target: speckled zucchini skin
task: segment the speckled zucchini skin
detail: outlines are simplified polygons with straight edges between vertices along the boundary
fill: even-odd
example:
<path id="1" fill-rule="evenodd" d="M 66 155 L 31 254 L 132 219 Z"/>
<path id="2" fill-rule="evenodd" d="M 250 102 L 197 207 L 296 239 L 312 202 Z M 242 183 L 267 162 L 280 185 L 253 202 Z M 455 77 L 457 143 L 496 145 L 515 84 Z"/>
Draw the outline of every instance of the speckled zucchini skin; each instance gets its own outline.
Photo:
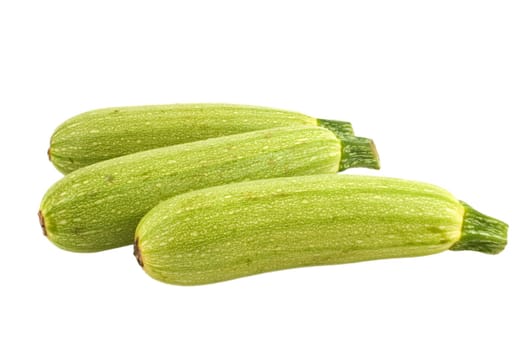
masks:
<path id="1" fill-rule="evenodd" d="M 235 134 L 278 127 L 312 125 L 318 125 L 336 129 L 349 135 L 353 133 L 351 125 L 346 122 L 331 121 L 316 119 L 300 113 L 263 107 L 227 104 L 173 104 L 99 109 L 83 113 L 66 121 L 56 129 L 51 139 L 48 156 L 57 169 L 65 174 L 85 166 L 101 161 L 145 150 Z"/>
<path id="2" fill-rule="evenodd" d="M 101 162 L 82 168 L 67 175 L 50 188 L 42 200 L 39 214 L 44 232 L 51 241 L 63 249 L 82 252 L 98 251 L 132 244 L 136 225 L 144 214 L 160 201 L 184 192 L 217 185 L 254 179 L 324 173 L 335 173 L 344 168 L 361 166 L 378 167 L 378 160 L 371 141 L 367 139 L 350 137 L 343 141 L 332 132 L 324 128 L 315 126 L 301 126 L 270 129 L 183 144 L 141 152 Z"/>
<path id="3" fill-rule="evenodd" d="M 283 269 L 306 266 L 347 263 L 375 259 L 419 256 L 442 252 L 452 247 L 461 238 L 465 206 L 445 190 L 430 184 L 391 178 L 347 175 L 316 175 L 288 178 L 261 180 L 204 189 L 180 195 L 161 203 L 150 211 L 138 225 L 135 238 L 135 255 L 145 271 L 154 278 L 164 282 L 183 285 L 195 285 L 223 281 L 244 276 Z M 504 248 L 507 226 L 500 221 L 485 217 L 490 221 L 479 220 L 478 233 L 469 249 L 496 253 Z M 481 241 L 481 237 L 490 235 L 486 229 L 491 226 L 497 232 L 491 245 Z"/>

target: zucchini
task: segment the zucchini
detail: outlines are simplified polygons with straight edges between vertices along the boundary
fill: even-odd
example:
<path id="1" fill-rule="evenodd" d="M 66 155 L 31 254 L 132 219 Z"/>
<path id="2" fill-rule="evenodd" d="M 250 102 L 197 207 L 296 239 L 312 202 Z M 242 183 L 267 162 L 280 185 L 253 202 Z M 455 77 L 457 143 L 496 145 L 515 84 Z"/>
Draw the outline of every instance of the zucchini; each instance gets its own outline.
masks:
<path id="1" fill-rule="evenodd" d="M 162 202 L 145 215 L 136 229 L 134 252 L 139 263 L 150 277 L 172 284 L 195 285 L 217 282 L 265 272 L 305 266 L 346 263 L 376 259 L 421 256 L 449 250 L 472 250 L 494 254 L 504 249 L 507 239 L 507 224 L 481 214 L 443 189 L 429 184 L 392 178 L 345 175 L 316 175 L 262 180 L 214 187 L 186 193 Z"/>
<path id="2" fill-rule="evenodd" d="M 323 173 L 335 173 L 350 167 L 361 167 L 378 168 L 378 159 L 372 140 L 352 136 L 342 137 L 324 128 L 315 126 L 300 126 L 262 130 L 144 151 L 101 162 L 82 168 L 67 175 L 52 186 L 41 201 L 39 217 L 46 236 L 59 247 L 67 250 L 83 252 L 98 251 L 132 244 L 136 226 L 143 215 L 160 201 L 187 191 L 234 182 L 265 178 Z"/>
<path id="3" fill-rule="evenodd" d="M 128 154 L 156 148 L 234 134 L 279 127 L 308 125 L 325 127 L 343 135 L 354 135 L 350 123 L 312 118 L 300 113 L 262 107 L 226 104 L 175 104 L 173 105 L 161 105 L 107 108 L 86 112 L 69 119 L 57 128 L 51 138 L 48 156 L 56 168 L 64 174 L 94 163 Z"/>

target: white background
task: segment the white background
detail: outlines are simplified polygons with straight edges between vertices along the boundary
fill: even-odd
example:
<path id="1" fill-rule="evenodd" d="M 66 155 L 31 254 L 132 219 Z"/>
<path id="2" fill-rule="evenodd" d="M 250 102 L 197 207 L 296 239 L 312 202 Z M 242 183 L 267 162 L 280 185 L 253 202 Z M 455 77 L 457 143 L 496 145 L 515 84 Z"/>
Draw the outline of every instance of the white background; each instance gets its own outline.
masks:
<path id="1" fill-rule="evenodd" d="M 428 349 L 525 348 L 525 233 L 523 156 L 525 149 L 523 120 L 526 112 L 526 13 L 523 1 L 248 1 L 7 1 L 0 3 L 1 214 L 0 345 L 2 349 L 40 348 L 263 349 L 279 348 L 376 349 Z M 510 223 L 508 248 L 495 257 L 473 252 L 446 252 L 433 256 L 281 271 L 207 286 L 183 287 L 166 285 L 149 278 L 136 263 L 130 246 L 95 254 L 75 254 L 58 249 L 42 236 L 36 215 L 41 198 L 49 186 L 62 177 L 47 160 L 46 151 L 53 129 L 71 116 L 94 108 L 182 102 L 222 102 L 262 105 L 299 111 L 316 117 L 351 120 L 358 134 L 375 139 L 382 159 L 382 172 L 353 170 L 437 183 L 482 211 Z"/>

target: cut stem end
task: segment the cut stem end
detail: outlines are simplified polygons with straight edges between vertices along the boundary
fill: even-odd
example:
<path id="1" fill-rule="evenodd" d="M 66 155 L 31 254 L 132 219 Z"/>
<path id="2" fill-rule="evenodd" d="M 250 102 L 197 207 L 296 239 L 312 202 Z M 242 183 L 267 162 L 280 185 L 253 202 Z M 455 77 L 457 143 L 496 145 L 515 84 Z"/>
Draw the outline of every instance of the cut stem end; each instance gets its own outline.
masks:
<path id="1" fill-rule="evenodd" d="M 350 136 L 339 137 L 342 149 L 339 170 L 340 171 L 350 168 L 361 168 L 380 169 L 380 162 L 377 150 L 373 140 L 367 138 Z"/>
<path id="2" fill-rule="evenodd" d="M 508 225 L 501 221 L 481 213 L 474 209 L 463 201 L 459 202 L 463 205 L 465 210 L 463 224 L 459 241 L 454 244 L 450 249 L 455 251 L 462 250 L 471 250 L 491 254 L 497 254 L 504 250 L 507 243 L 507 237 Z"/>
<path id="3" fill-rule="evenodd" d="M 323 127 L 331 131 L 340 138 L 350 136 L 354 136 L 354 132 L 351 123 L 342 121 L 331 120 L 321 119 L 317 119 L 318 126 Z"/>

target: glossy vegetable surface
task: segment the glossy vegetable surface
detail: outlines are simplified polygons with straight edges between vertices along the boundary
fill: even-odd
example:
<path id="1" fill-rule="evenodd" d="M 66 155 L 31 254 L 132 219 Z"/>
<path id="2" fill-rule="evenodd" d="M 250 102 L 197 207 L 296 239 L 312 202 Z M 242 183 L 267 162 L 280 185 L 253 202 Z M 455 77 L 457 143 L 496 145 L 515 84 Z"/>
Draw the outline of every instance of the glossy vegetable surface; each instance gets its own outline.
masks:
<path id="1" fill-rule="evenodd" d="M 421 256 L 449 250 L 473 250 L 495 254 L 505 248 L 507 237 L 507 225 L 495 219 L 483 215 L 457 199 L 447 191 L 436 186 L 419 182 L 380 177 L 343 175 L 317 175 L 254 181 L 203 189 L 176 196 L 159 204 L 144 217 L 137 228 L 135 240 L 135 254 L 140 264 L 149 275 L 163 282 L 185 285 L 212 283 L 265 272 L 305 266 L 347 263 L 374 259 Z"/>
<path id="2" fill-rule="evenodd" d="M 302 126 L 270 129 L 166 147 L 132 154 L 94 164 L 68 174 L 49 189 L 41 203 L 39 215 L 44 232 L 51 241 L 61 248 L 82 252 L 98 251 L 132 244 L 136 225 L 145 213 L 162 200 L 189 191 L 234 182 L 265 178 L 337 172 L 350 167 L 362 167 L 379 168 L 378 159 L 372 140 L 350 136 L 340 138 L 325 128 L 313 126 Z"/>
<path id="3" fill-rule="evenodd" d="M 55 167 L 63 173 L 68 173 L 79 168 L 101 161 L 145 150 L 229 135 L 279 127 L 296 126 L 322 126 L 345 136 L 353 136 L 353 131 L 350 123 L 313 118 L 300 113 L 263 107 L 227 104 L 175 104 L 171 105 L 156 105 L 99 109 L 83 113 L 66 121 L 56 129 L 51 139 L 48 155 Z"/>

